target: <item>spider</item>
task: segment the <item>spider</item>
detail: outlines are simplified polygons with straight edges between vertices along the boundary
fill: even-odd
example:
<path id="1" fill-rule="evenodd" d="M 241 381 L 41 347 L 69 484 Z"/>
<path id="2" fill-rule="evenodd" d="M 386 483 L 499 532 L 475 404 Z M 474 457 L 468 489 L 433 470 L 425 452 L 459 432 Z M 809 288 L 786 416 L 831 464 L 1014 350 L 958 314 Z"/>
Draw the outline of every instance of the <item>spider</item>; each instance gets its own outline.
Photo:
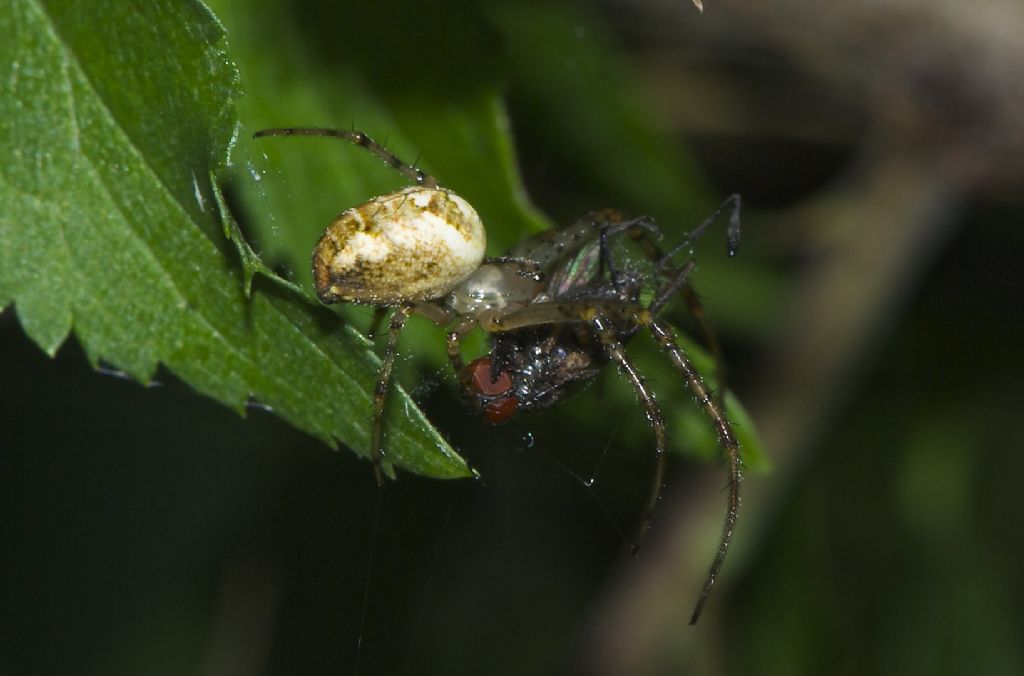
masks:
<path id="1" fill-rule="evenodd" d="M 729 477 L 726 519 L 716 552 L 689 622 L 696 623 L 723 564 L 732 539 L 740 504 L 741 462 L 739 444 L 719 398 L 711 392 L 676 341 L 673 329 L 657 315 L 674 294 L 680 293 L 701 326 L 719 364 L 719 350 L 688 280 L 694 262 L 676 268 L 672 258 L 695 241 L 724 210 L 731 209 L 727 252 L 732 256 L 738 247 L 740 197 L 734 194 L 667 255 L 654 243 L 661 233 L 650 218 L 626 219 L 619 211 L 608 209 L 589 214 L 567 227 L 528 238 L 502 257 L 484 257 L 486 237 L 482 221 L 470 204 L 415 166 L 408 165 L 361 132 L 325 128 L 295 127 L 260 130 L 253 136 L 320 136 L 342 139 L 365 148 L 416 184 L 372 199 L 335 217 L 313 250 L 312 263 L 316 293 L 323 303 L 356 303 L 375 307 L 371 334 L 392 310 L 374 397 L 370 456 L 377 483 L 383 485 L 383 415 L 401 333 L 410 315 L 420 315 L 447 329 L 446 352 L 468 403 L 492 423 L 504 422 L 519 412 L 549 407 L 612 362 L 634 389 L 654 433 L 656 462 L 649 497 L 643 511 L 638 538 L 648 530 L 661 494 L 667 454 L 667 433 L 663 415 L 649 386 L 627 356 L 624 346 L 643 329 L 651 335 L 708 416 L 726 457 Z M 645 274 L 618 266 L 612 254 L 612 243 L 625 234 L 653 263 L 658 283 L 652 287 Z M 489 334 L 489 354 L 465 365 L 462 356 L 463 338 L 478 327 Z M 641 296 L 652 289 L 651 299 L 646 305 Z"/>

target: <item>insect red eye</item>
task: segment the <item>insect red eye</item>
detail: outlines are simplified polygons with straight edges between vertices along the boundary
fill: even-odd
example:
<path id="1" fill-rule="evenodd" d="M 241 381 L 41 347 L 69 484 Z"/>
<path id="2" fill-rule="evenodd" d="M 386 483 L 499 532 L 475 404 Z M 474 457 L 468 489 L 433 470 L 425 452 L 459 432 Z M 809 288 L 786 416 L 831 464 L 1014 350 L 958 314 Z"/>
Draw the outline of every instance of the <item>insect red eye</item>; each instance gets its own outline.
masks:
<path id="1" fill-rule="evenodd" d="M 484 417 L 488 422 L 496 424 L 505 422 L 515 414 L 518 408 L 518 399 L 514 396 L 510 397 L 504 397 L 491 401 L 484 407 L 483 412 Z"/>
<path id="2" fill-rule="evenodd" d="M 491 361 L 489 357 L 482 357 L 471 362 L 469 366 L 470 378 L 470 387 L 475 393 L 491 396 L 504 394 L 512 389 L 512 382 L 510 374 L 506 371 L 502 371 L 498 374 L 497 379 L 492 379 L 492 372 Z"/>

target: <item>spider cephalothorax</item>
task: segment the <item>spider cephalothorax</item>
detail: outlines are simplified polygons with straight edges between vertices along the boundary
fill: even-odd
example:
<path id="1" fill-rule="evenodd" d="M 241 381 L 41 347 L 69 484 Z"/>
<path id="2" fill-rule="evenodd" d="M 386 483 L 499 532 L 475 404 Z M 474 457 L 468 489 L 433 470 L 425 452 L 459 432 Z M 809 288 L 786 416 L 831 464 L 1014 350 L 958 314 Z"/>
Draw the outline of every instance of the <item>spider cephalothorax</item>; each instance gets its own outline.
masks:
<path id="1" fill-rule="evenodd" d="M 260 130 L 255 136 L 328 136 L 347 140 L 373 152 L 417 185 L 373 199 L 345 212 L 332 222 L 312 253 L 317 296 L 325 303 L 352 302 L 376 306 L 375 324 L 385 310 L 393 309 L 376 390 L 370 455 L 378 482 L 383 483 L 383 414 L 401 331 L 410 315 L 420 315 L 449 328 L 446 340 L 449 360 L 471 405 L 492 422 L 503 422 L 519 412 L 551 406 L 581 384 L 591 380 L 610 362 L 632 386 L 654 433 L 656 462 L 649 499 L 641 517 L 641 535 L 647 530 L 660 497 L 668 447 L 665 422 L 653 393 L 626 354 L 624 346 L 640 333 L 648 332 L 701 406 L 715 430 L 729 467 L 728 506 L 723 536 L 690 621 L 695 622 L 725 560 L 738 514 L 741 463 L 738 443 L 718 398 L 712 394 L 675 340 L 674 330 L 657 316 L 670 297 L 681 293 L 696 318 L 704 316 L 688 281 L 693 262 L 679 267 L 654 244 L 660 233 L 650 218 L 626 219 L 614 209 L 591 213 L 568 227 L 528 238 L 500 258 L 484 258 L 485 233 L 479 217 L 469 204 L 417 168 L 405 164 L 360 132 L 313 128 Z M 676 251 L 687 249 L 725 208 L 732 208 L 728 235 L 730 256 L 737 248 L 739 233 L 739 197 L 734 195 L 688 236 Z M 653 266 L 646 274 L 620 265 L 611 252 L 620 240 L 634 241 Z M 462 338 L 479 328 L 490 335 L 489 355 L 465 365 L 462 356 Z"/>

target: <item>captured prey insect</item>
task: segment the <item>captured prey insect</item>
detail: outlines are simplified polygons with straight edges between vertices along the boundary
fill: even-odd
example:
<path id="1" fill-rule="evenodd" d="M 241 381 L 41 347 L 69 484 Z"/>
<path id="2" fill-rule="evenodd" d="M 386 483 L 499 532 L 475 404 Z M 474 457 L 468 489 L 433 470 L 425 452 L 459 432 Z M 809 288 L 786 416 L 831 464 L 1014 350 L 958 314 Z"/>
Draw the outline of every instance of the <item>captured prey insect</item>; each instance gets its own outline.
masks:
<path id="1" fill-rule="evenodd" d="M 635 391 L 655 436 L 655 469 L 637 538 L 648 530 L 661 495 L 668 448 L 666 424 L 652 391 L 625 352 L 625 345 L 641 331 L 649 332 L 698 402 L 712 424 L 727 461 L 729 478 L 726 519 L 719 545 L 690 621 L 696 622 L 721 569 L 735 529 L 740 503 L 741 461 L 739 444 L 719 398 L 708 388 L 675 338 L 674 330 L 657 316 L 670 299 L 680 293 L 703 328 L 719 363 L 717 347 L 688 279 L 694 261 L 677 268 L 672 259 L 691 245 L 727 209 L 731 214 L 727 234 L 729 256 L 738 248 L 740 197 L 733 195 L 667 255 L 655 243 L 661 234 L 651 218 L 628 219 L 611 209 L 591 213 L 567 227 L 526 239 L 502 257 L 485 258 L 486 233 L 480 218 L 469 203 L 414 166 L 408 165 L 361 132 L 319 128 L 280 128 L 257 131 L 255 136 L 323 136 L 343 139 L 367 149 L 416 184 L 348 209 L 332 221 L 312 252 L 315 289 L 322 303 L 357 303 L 376 307 L 374 327 L 392 310 L 374 398 L 370 456 L 377 482 L 383 484 L 383 415 L 401 333 L 410 315 L 420 315 L 448 329 L 445 348 L 466 400 L 490 422 L 503 422 L 519 412 L 548 407 L 613 363 Z M 622 238 L 633 242 L 652 262 L 654 273 L 642 272 L 618 264 L 612 250 Z M 461 355 L 465 335 L 478 328 L 489 334 L 489 354 L 466 364 Z"/>

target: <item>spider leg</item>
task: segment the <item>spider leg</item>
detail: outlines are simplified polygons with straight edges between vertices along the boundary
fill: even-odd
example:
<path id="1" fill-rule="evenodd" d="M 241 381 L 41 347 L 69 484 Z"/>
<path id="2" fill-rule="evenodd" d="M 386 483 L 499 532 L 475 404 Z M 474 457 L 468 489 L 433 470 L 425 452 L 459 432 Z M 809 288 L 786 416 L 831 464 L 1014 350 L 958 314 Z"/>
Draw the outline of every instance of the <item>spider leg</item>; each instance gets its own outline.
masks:
<path id="1" fill-rule="evenodd" d="M 692 260 L 677 269 L 673 268 L 673 276 L 658 289 L 648 308 L 654 314 L 658 313 L 677 292 L 683 297 L 692 316 L 700 322 L 703 330 L 711 335 L 705 337 L 708 342 L 715 342 L 710 326 L 705 326 L 706 317 L 697 295 L 688 281 L 689 274 L 696 268 L 696 262 Z M 691 296 L 696 304 L 692 306 L 690 300 Z"/>
<path id="2" fill-rule="evenodd" d="M 650 529 L 654 513 L 661 499 L 667 455 L 667 433 L 663 415 L 653 393 L 627 356 L 608 319 L 598 314 L 591 319 L 591 323 L 609 359 L 615 363 L 621 373 L 633 387 L 644 408 L 647 417 L 654 431 L 656 463 L 649 498 L 642 514 L 639 528 L 632 547 L 634 554 L 637 550 L 637 543 Z"/>
<path id="3" fill-rule="evenodd" d="M 727 388 L 728 374 L 728 368 L 717 334 L 705 312 L 703 304 L 695 289 L 687 283 L 682 286 L 681 294 L 687 306 L 689 314 L 694 318 L 701 330 L 705 344 L 710 352 L 714 363 L 714 373 L 717 387 L 714 393 L 718 407 L 724 407 L 724 394 Z M 694 266 L 692 261 L 679 273 L 683 276 L 687 275 Z"/>
<path id="4" fill-rule="evenodd" d="M 689 247 L 712 225 L 725 210 L 729 209 L 730 217 L 726 232 L 727 240 L 727 254 L 731 257 L 737 253 L 740 240 L 741 223 L 740 219 L 742 203 L 742 198 L 737 192 L 728 197 L 718 206 L 714 212 L 688 234 L 682 243 L 668 253 L 669 259 L 680 251 Z"/>
<path id="5" fill-rule="evenodd" d="M 682 349 L 676 342 L 674 333 L 670 327 L 654 318 L 648 313 L 638 313 L 637 318 L 640 323 L 646 326 L 659 345 L 668 356 L 671 362 L 684 378 L 689 388 L 711 421 L 725 454 L 728 465 L 728 493 L 726 518 L 716 554 L 705 579 L 699 598 L 691 614 L 690 625 L 696 623 L 716 581 L 729 549 L 737 521 L 740 504 L 740 486 L 742 478 L 742 463 L 739 444 L 723 409 L 712 395 Z"/>
<path id="6" fill-rule="evenodd" d="M 635 303 L 616 300 L 591 298 L 574 300 L 541 302 L 535 302 L 525 307 L 506 311 L 497 311 L 479 317 L 477 321 L 481 328 L 489 332 L 509 331 L 525 327 L 572 322 L 591 322 L 595 314 L 631 322 L 642 323 L 636 318 L 637 312 L 647 312 L 644 308 Z"/>
<path id="7" fill-rule="evenodd" d="M 597 278 L 600 280 L 604 279 L 606 267 L 608 270 L 608 277 L 613 287 L 618 288 L 619 272 L 614 263 L 611 253 L 608 230 L 607 228 L 601 228 L 599 232 L 599 257 Z"/>
<path id="8" fill-rule="evenodd" d="M 387 346 L 383 354 L 377 382 L 373 397 L 373 421 L 371 445 L 371 459 L 375 478 L 379 486 L 384 485 L 381 467 L 383 453 L 382 448 L 382 433 L 384 409 L 387 395 L 390 385 L 400 334 L 413 308 L 405 305 L 396 309 L 391 318 L 389 326 Z"/>
<path id="9" fill-rule="evenodd" d="M 685 302 L 688 312 L 700 328 L 704 343 L 710 352 L 715 366 L 714 370 L 717 387 L 715 395 L 719 406 L 723 405 L 723 397 L 727 387 L 728 370 L 717 334 L 705 312 L 702 301 L 693 286 L 688 282 L 688 277 L 697 264 L 691 260 L 676 271 L 673 279 L 669 280 L 655 296 L 648 308 L 651 315 L 656 315 L 674 294 L 678 292 Z"/>
<path id="10" fill-rule="evenodd" d="M 689 314 L 698 323 L 704 343 L 714 358 L 718 393 L 726 390 L 727 370 L 719 340 L 707 316 L 699 296 L 687 279 L 694 266 L 693 260 L 677 269 L 671 261 L 677 253 L 691 246 L 717 219 L 726 209 L 730 209 L 730 218 L 727 230 L 727 252 L 730 257 L 737 253 L 740 237 L 740 215 L 742 202 L 739 193 L 727 197 L 712 214 L 686 236 L 683 243 L 666 253 L 653 241 L 648 231 L 638 227 L 631 227 L 628 233 L 648 258 L 657 265 L 659 271 L 671 277 L 657 292 L 649 307 L 652 314 L 656 314 L 675 293 L 679 293 L 686 305 Z M 722 401 L 719 394 L 719 406 Z"/>
<path id="11" fill-rule="evenodd" d="M 662 235 L 661 230 L 649 216 L 643 216 L 627 219 L 621 210 L 613 208 L 604 208 L 587 214 L 571 226 L 567 230 L 572 228 L 597 229 L 608 237 L 625 232 L 630 232 L 634 230 L 647 232 L 648 236 L 660 239 Z"/>
<path id="12" fill-rule="evenodd" d="M 389 323 L 387 344 L 383 353 L 376 386 L 373 397 L 373 423 L 370 455 L 375 478 L 379 486 L 383 486 L 383 474 L 381 468 L 382 457 L 383 423 L 384 410 L 398 348 L 398 342 L 402 331 L 410 315 L 414 314 L 425 317 L 439 325 L 447 323 L 451 318 L 450 314 L 438 305 L 423 302 L 404 305 L 395 310 Z M 379 306 L 374 313 L 374 328 L 378 325 L 388 308 Z"/>
<path id="13" fill-rule="evenodd" d="M 504 255 L 506 256 L 488 257 L 484 259 L 483 264 L 496 265 L 512 265 L 516 266 L 516 274 L 521 277 L 525 277 L 540 282 L 543 278 L 543 274 L 540 263 L 530 258 Z"/>
<path id="14" fill-rule="evenodd" d="M 387 306 L 376 306 L 367 331 L 365 335 L 367 339 L 373 341 L 378 333 L 384 318 L 388 310 Z"/>
<path id="15" fill-rule="evenodd" d="M 254 133 L 254 138 L 270 136 L 319 136 L 343 139 L 364 148 L 381 159 L 404 176 L 418 185 L 434 188 L 440 187 L 436 179 L 413 165 L 406 164 L 395 155 L 376 142 L 364 133 L 354 130 L 342 130 L 326 128 L 308 127 L 289 127 L 283 128 L 262 129 Z"/>
<path id="16" fill-rule="evenodd" d="M 477 325 L 475 320 L 467 317 L 458 323 L 446 336 L 446 349 L 449 362 L 463 388 L 470 379 L 470 375 L 461 354 L 462 342 L 466 334 L 473 330 Z"/>

